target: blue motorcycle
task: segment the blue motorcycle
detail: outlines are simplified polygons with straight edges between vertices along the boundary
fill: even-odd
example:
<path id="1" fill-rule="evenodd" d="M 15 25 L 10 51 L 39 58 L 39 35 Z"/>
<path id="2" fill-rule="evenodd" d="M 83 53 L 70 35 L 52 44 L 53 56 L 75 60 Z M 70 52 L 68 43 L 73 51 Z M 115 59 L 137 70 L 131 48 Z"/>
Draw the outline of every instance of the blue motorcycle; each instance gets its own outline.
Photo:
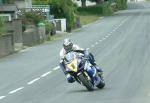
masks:
<path id="1" fill-rule="evenodd" d="M 66 71 L 71 75 L 73 76 L 76 81 L 87 88 L 87 90 L 91 91 L 94 90 L 95 87 L 97 87 L 101 89 L 105 86 L 105 82 L 102 76 L 98 73 L 96 68 L 90 63 L 88 58 L 83 55 L 85 54 L 74 52 L 75 51 L 70 51 L 72 52 L 67 53 L 64 58 L 64 63 L 66 67 Z"/>

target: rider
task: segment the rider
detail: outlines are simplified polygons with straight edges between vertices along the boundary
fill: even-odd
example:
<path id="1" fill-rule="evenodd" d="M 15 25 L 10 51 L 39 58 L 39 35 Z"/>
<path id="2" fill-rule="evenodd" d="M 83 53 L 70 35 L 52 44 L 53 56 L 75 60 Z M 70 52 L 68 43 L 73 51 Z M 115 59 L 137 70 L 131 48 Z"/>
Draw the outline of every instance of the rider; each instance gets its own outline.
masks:
<path id="1" fill-rule="evenodd" d="M 83 49 L 77 45 L 72 43 L 72 42 L 69 38 L 65 38 L 67 39 L 64 39 L 63 47 L 60 52 L 60 67 L 63 71 L 66 76 L 69 83 L 73 83 L 75 81 L 73 77 L 68 73 L 66 72 L 65 65 L 63 61 L 65 54 L 71 51 L 79 52 L 85 54 L 85 51 L 87 51 Z M 102 74 L 102 70 L 96 65 L 94 57 L 90 52 L 89 54 L 88 57 L 89 55 L 89 60 L 92 65 L 96 67 L 97 71 L 101 74 Z"/>

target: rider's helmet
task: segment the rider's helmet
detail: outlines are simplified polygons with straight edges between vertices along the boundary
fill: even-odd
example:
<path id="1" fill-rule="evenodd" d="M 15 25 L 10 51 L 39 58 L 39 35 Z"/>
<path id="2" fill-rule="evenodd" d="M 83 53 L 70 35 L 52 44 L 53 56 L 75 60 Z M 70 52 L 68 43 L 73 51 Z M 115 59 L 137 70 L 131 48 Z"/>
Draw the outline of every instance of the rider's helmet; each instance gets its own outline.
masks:
<path id="1" fill-rule="evenodd" d="M 66 38 L 65 40 L 64 38 L 63 46 L 66 52 L 70 52 L 72 50 L 73 44 L 70 38 Z"/>

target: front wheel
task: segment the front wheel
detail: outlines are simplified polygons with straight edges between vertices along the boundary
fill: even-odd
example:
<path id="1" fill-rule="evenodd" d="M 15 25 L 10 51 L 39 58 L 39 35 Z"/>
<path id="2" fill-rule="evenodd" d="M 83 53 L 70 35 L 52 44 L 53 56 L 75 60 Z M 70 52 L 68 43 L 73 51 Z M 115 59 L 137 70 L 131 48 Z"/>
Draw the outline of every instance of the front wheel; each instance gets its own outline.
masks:
<path id="1" fill-rule="evenodd" d="M 105 82 L 102 76 L 99 76 L 101 80 L 99 84 L 96 86 L 100 89 L 104 88 L 105 84 Z"/>
<path id="2" fill-rule="evenodd" d="M 78 76 L 79 79 L 82 83 L 89 91 L 93 91 L 94 90 L 94 86 L 93 85 L 88 79 L 85 75 L 81 74 Z"/>

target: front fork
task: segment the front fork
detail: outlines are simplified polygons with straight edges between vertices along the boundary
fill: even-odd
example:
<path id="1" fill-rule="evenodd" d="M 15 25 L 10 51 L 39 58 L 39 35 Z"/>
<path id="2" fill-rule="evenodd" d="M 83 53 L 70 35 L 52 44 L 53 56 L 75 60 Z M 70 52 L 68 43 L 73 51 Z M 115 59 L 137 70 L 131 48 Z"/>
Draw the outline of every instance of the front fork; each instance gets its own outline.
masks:
<path id="1" fill-rule="evenodd" d="M 90 67 L 86 69 L 88 74 L 92 80 L 92 84 L 95 85 L 97 85 L 100 81 L 100 77 L 98 76 L 96 68 L 92 67 Z"/>

